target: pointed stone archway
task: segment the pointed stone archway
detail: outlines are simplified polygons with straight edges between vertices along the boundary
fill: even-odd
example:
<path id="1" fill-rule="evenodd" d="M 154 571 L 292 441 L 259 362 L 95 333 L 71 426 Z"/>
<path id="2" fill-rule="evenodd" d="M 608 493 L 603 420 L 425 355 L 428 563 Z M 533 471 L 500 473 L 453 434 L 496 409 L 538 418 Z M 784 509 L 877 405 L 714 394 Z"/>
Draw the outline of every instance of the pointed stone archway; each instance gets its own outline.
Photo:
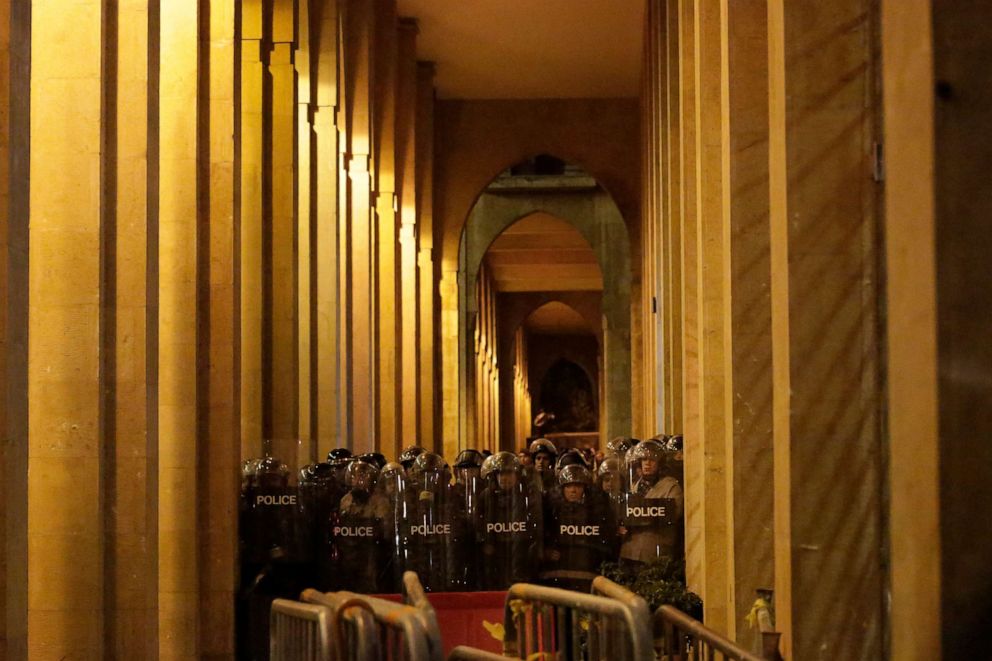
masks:
<path id="1" fill-rule="evenodd" d="M 472 384 L 474 363 L 470 355 L 474 348 L 468 339 L 475 336 L 479 308 L 475 287 L 486 251 L 498 236 L 517 221 L 532 214 L 542 212 L 566 221 L 578 231 L 593 249 L 603 277 L 602 316 L 604 415 L 599 427 L 604 438 L 630 434 L 632 422 L 631 391 L 631 345 L 630 318 L 631 264 L 629 236 L 621 212 L 609 194 L 599 186 L 593 189 L 571 192 L 544 192 L 516 193 L 484 192 L 475 203 L 466 222 L 459 251 L 458 287 L 459 315 L 459 381 L 464 384 Z M 471 419 L 475 404 L 471 387 L 459 388 L 459 444 L 471 444 Z"/>

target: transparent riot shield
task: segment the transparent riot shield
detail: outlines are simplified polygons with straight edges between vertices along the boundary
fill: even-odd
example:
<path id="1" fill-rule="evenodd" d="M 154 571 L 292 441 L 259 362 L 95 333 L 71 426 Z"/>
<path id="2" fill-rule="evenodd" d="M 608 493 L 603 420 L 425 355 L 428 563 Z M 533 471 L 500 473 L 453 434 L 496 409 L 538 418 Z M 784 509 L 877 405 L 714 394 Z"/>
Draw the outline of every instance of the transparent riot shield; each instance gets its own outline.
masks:
<path id="1" fill-rule="evenodd" d="M 331 534 L 331 522 L 335 516 L 341 499 L 344 494 L 344 483 L 338 480 L 333 466 L 326 462 L 309 465 L 301 469 L 299 489 L 302 508 L 307 519 L 309 543 L 312 549 L 314 571 L 313 575 L 314 587 L 323 591 L 330 590 L 333 585 L 334 568 L 330 560 L 332 543 Z"/>
<path id="2" fill-rule="evenodd" d="M 272 457 L 254 460 L 243 484 L 241 529 L 241 583 L 237 603 L 238 627 L 243 634 L 239 641 L 239 656 L 253 659 L 268 659 L 268 608 L 274 598 L 296 596 L 306 585 L 312 570 L 313 548 L 310 542 L 308 516 L 296 485 L 291 483 L 291 474 L 284 462 Z"/>
<path id="3" fill-rule="evenodd" d="M 481 543 L 481 554 L 477 555 L 477 571 L 480 588 L 486 590 L 506 590 L 512 583 L 531 581 L 535 576 L 542 553 L 543 533 L 542 496 L 540 489 L 523 477 L 518 458 L 510 452 L 500 452 L 486 459 L 482 469 L 482 475 L 486 486 L 481 495 L 479 513 L 476 519 L 477 537 Z"/>
<path id="4" fill-rule="evenodd" d="M 588 593 L 593 578 L 599 573 L 602 563 L 614 557 L 616 534 L 615 522 L 608 496 L 595 486 L 592 474 L 585 466 L 573 465 L 564 468 L 559 474 L 559 487 L 555 496 L 546 506 L 548 516 L 545 521 L 545 540 L 541 579 L 552 586 Z"/>
<path id="5" fill-rule="evenodd" d="M 408 477 L 402 465 L 397 462 L 389 462 L 383 468 L 377 484 L 377 490 L 387 501 L 387 513 L 383 523 L 384 539 L 387 567 L 383 575 L 386 585 L 381 586 L 385 592 L 397 593 L 402 592 L 402 576 L 405 571 L 412 568 L 412 551 L 409 533 L 409 521 L 412 515 L 413 491 L 410 487 Z"/>
<path id="6" fill-rule="evenodd" d="M 673 558 L 680 555 L 677 548 L 683 501 L 682 488 L 675 479 L 665 473 L 666 454 L 662 445 L 654 441 L 647 441 L 639 444 L 627 453 L 627 489 L 624 495 L 621 516 L 622 541 L 620 555 L 622 561 L 645 563 L 660 558 Z"/>
<path id="7" fill-rule="evenodd" d="M 452 473 L 443 458 L 433 453 L 425 453 L 418 456 L 411 468 L 413 478 L 410 482 L 413 493 L 410 499 L 410 513 L 403 531 L 409 543 L 409 568 L 417 573 L 426 591 L 463 591 L 469 589 L 473 582 L 469 564 L 473 544 L 471 527 L 468 522 L 464 504 L 458 489 L 450 483 Z"/>
<path id="8" fill-rule="evenodd" d="M 346 486 L 348 490 L 341 499 L 339 508 L 331 522 L 331 561 L 336 584 L 334 588 L 363 593 L 378 593 L 391 588 L 390 571 L 390 550 L 385 525 L 389 512 L 389 503 L 386 497 L 375 488 L 379 472 L 374 465 L 361 461 L 353 461 L 348 466 L 346 473 Z"/>

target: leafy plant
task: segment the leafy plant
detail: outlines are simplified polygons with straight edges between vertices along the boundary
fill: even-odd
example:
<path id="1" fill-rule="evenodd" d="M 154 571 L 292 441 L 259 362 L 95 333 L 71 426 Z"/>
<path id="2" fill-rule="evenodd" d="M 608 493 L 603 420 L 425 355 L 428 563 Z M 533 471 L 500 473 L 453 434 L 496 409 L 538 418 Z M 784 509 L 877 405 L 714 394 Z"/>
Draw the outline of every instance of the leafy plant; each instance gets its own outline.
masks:
<path id="1" fill-rule="evenodd" d="M 607 562 L 602 565 L 601 571 L 604 576 L 644 598 L 652 612 L 662 605 L 671 605 L 697 619 L 702 620 L 703 612 L 703 605 L 700 597 L 686 588 L 685 565 L 684 560 L 659 559 L 650 563 L 633 566 L 628 563 Z"/>

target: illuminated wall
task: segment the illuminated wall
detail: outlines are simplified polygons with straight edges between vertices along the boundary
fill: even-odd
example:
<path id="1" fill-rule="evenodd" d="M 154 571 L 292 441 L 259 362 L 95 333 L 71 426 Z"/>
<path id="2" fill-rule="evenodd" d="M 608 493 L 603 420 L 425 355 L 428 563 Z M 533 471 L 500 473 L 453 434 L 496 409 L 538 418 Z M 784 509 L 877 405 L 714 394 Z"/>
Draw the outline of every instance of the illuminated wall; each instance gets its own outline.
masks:
<path id="1" fill-rule="evenodd" d="M 880 387 L 878 189 L 871 170 L 870 144 L 878 139 L 874 3 L 864 0 L 812 4 L 766 1 L 651 0 L 648 5 L 642 101 L 643 186 L 642 271 L 644 324 L 644 398 L 652 428 L 685 434 L 686 553 L 689 584 L 703 598 L 707 625 L 747 641 L 746 616 L 758 587 L 775 587 L 777 627 L 782 630 L 786 658 L 879 658 L 882 654 L 883 600 Z M 835 502 L 827 493 L 847 494 Z"/>
<path id="2" fill-rule="evenodd" d="M 230 658 L 234 649 L 233 611 L 237 577 L 237 498 L 241 459 L 272 451 L 295 468 L 338 446 L 395 453 L 401 442 L 433 445 L 434 398 L 416 391 L 435 380 L 434 309 L 437 292 L 432 255 L 430 150 L 433 107 L 432 68 L 416 61 L 416 23 L 397 17 L 394 3 L 357 0 L 189 0 L 108 2 L 39 0 L 2 5 L 3 168 L 2 273 L 3 407 L 3 543 L 0 655 L 5 658 Z"/>

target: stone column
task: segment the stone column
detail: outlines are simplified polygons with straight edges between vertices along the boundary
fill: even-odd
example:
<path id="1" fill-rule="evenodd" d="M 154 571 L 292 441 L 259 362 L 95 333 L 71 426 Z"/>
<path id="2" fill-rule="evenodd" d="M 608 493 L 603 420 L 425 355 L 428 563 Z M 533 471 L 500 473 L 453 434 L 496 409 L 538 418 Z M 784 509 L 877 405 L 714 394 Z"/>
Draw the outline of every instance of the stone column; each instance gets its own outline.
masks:
<path id="1" fill-rule="evenodd" d="M 343 406 L 343 377 L 339 340 L 343 341 L 342 322 L 339 312 L 339 266 L 341 257 L 339 253 L 338 208 L 339 175 L 338 132 L 335 123 L 339 107 L 338 82 L 339 65 L 338 46 L 337 2 L 325 1 L 318 5 L 318 13 L 314 14 L 315 26 L 319 26 L 317 68 L 311 75 L 317 78 L 314 102 L 314 128 L 316 135 L 316 151 L 313 163 L 316 169 L 315 263 L 312 267 L 316 270 L 315 297 L 316 333 L 314 350 L 316 354 L 316 397 L 314 402 L 316 425 L 313 433 L 317 441 L 317 459 L 324 458 L 329 450 L 341 443 L 338 426 Z"/>
<path id="2" fill-rule="evenodd" d="M 158 412 L 159 464 L 159 625 L 160 654 L 164 657 L 194 658 L 197 654 L 197 626 L 199 602 L 198 525 L 196 489 L 189 486 L 198 474 L 198 411 L 199 367 L 197 345 L 199 312 L 196 308 L 199 251 L 205 249 L 198 240 L 200 182 L 197 169 L 199 96 L 198 23 L 200 9 L 196 0 L 178 0 L 162 7 L 161 22 L 160 127 L 159 162 L 159 310 L 158 329 L 159 351 Z"/>
<path id="3" fill-rule="evenodd" d="M 417 62 L 415 159 L 417 200 L 418 281 L 419 317 L 419 382 L 417 388 L 420 401 L 419 434 L 421 441 L 439 451 L 443 449 L 439 408 L 440 388 L 437 350 L 441 301 L 439 291 L 440 271 L 434 259 L 433 189 L 434 119 L 434 64 L 429 62 Z"/>
<path id="4" fill-rule="evenodd" d="M 376 0 L 375 7 L 373 93 L 372 110 L 373 146 L 374 224 L 371 235 L 376 305 L 371 309 L 373 334 L 376 339 L 375 356 L 377 375 L 374 395 L 375 403 L 374 436 L 378 447 L 391 456 L 399 454 L 400 394 L 400 347 L 402 312 L 399 295 L 399 249 L 397 155 L 396 127 L 397 115 L 396 85 L 397 81 L 397 24 L 395 0 Z"/>
<path id="5" fill-rule="evenodd" d="M 418 251 L 418 213 L 416 153 L 417 143 L 417 81 L 416 40 L 418 29 L 415 20 L 404 19 L 399 22 L 399 35 L 397 97 L 397 173 L 399 194 L 400 228 L 400 254 L 399 269 L 400 291 L 398 309 L 401 331 L 398 341 L 401 345 L 400 388 L 400 424 L 398 428 L 398 447 L 415 439 L 422 445 L 431 446 L 432 438 L 420 438 L 420 367 L 421 334 L 420 315 L 423 302 L 419 294 Z"/>
<path id="6" fill-rule="evenodd" d="M 246 0 L 241 7 L 240 141 L 239 149 L 240 171 L 240 256 L 239 282 L 240 334 L 240 398 L 241 454 L 243 458 L 258 457 L 262 452 L 262 359 L 263 261 L 262 257 L 263 133 L 263 103 L 268 52 L 263 40 L 263 0 Z"/>
<path id="7" fill-rule="evenodd" d="M 236 238 L 237 226 L 236 201 L 235 132 L 237 110 L 234 66 L 239 66 L 240 44 L 235 38 L 235 7 L 225 0 L 210 0 L 208 26 L 201 26 L 200 55 L 209 62 L 210 80 L 200 80 L 200 100 L 209 104 L 208 136 L 200 136 L 199 161 L 200 185 L 204 189 L 199 208 L 209 216 L 200 220 L 199 240 L 204 244 L 200 257 L 199 298 L 207 324 L 200 324 L 201 369 L 206 372 L 204 392 L 200 393 L 199 418 L 201 432 L 199 452 L 201 467 L 197 483 L 199 516 L 200 616 L 198 622 L 199 656 L 210 658 L 232 657 L 234 653 L 234 606 L 238 566 L 237 507 L 240 485 L 241 429 L 238 417 L 240 397 L 237 373 L 239 331 Z"/>
<path id="8" fill-rule="evenodd" d="M 102 129 L 105 110 L 101 100 L 105 73 L 101 66 L 103 22 L 102 2 L 32 2 L 30 23 L 14 29 L 30 29 L 30 151 L 20 155 L 29 159 L 29 241 L 18 248 L 28 249 L 27 330 L 27 435 L 22 439 L 27 449 L 24 480 L 8 485 L 12 490 L 26 487 L 26 648 L 12 636 L 11 652 L 24 651 L 34 657 L 56 658 L 73 654 L 96 657 L 104 652 L 104 516 L 101 499 L 101 469 L 104 462 L 102 392 L 105 377 L 101 351 L 101 272 L 102 230 L 110 210 L 101 204 Z"/>
<path id="9" fill-rule="evenodd" d="M 262 176 L 269 187 L 263 208 L 263 281 L 263 407 L 263 432 L 265 439 L 272 442 L 272 452 L 292 468 L 298 467 L 297 451 L 299 403 L 297 265 L 297 222 L 295 217 L 297 118 L 296 100 L 297 82 L 294 58 L 294 46 L 296 38 L 296 9 L 294 0 L 271 0 L 271 43 L 267 71 L 271 84 L 266 91 L 271 97 L 262 104 L 271 112 L 268 121 L 263 123 L 271 134 L 262 138 L 269 151 L 262 155 L 270 170 Z"/>
<path id="10" fill-rule="evenodd" d="M 877 108 L 873 89 L 875 56 L 873 3 L 866 0 L 846 0 L 825 5 L 768 1 L 770 153 L 770 226 L 775 518 L 776 625 L 784 632 L 785 657 L 879 658 L 883 653 L 884 585 L 882 564 L 879 330 L 877 184 L 873 179 L 872 157 Z"/>

